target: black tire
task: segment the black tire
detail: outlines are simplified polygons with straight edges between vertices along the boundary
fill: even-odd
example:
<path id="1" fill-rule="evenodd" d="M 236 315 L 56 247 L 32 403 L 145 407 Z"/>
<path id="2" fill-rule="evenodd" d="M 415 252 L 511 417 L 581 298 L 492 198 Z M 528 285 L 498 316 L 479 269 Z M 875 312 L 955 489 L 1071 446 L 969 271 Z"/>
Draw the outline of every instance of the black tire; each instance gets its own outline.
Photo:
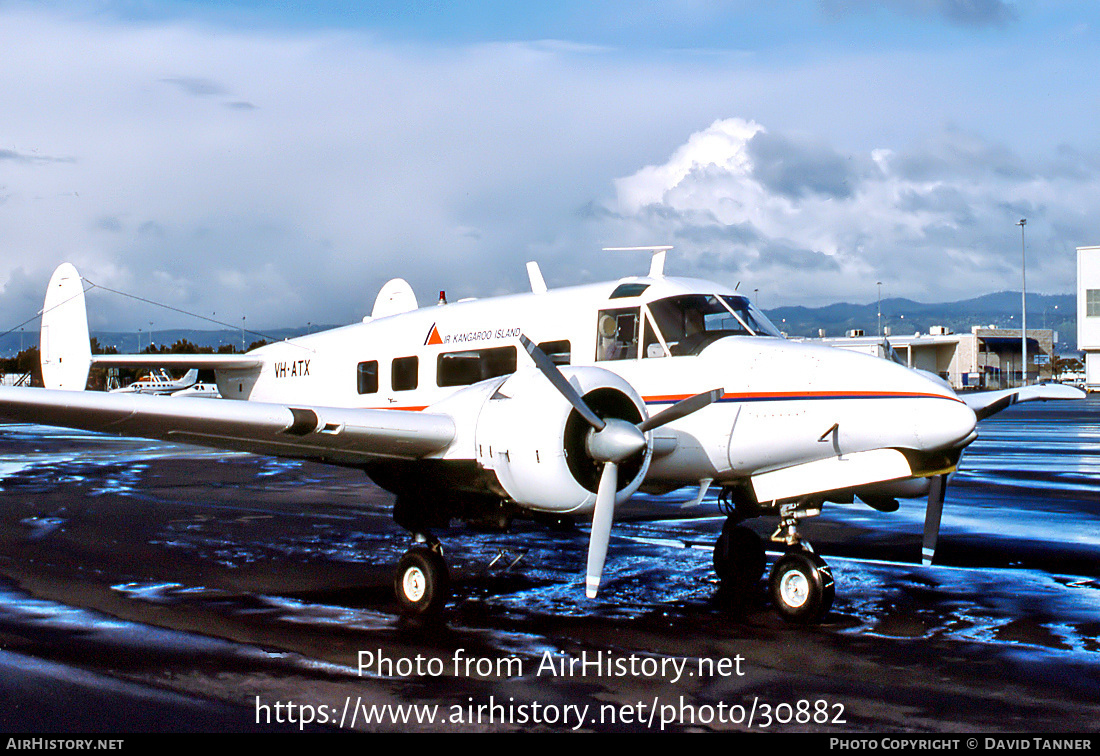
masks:
<path id="1" fill-rule="evenodd" d="M 438 611 L 445 605 L 449 595 L 449 577 L 447 568 L 442 556 L 428 548 L 417 547 L 409 550 L 399 562 L 394 581 L 395 594 L 403 610 L 409 613 L 422 614 Z"/>
<path id="2" fill-rule="evenodd" d="M 713 557 L 714 569 L 724 588 L 745 588 L 754 586 L 758 583 L 765 572 L 767 561 L 762 538 L 746 526 L 732 524 L 728 519 L 715 545 Z"/>
<path id="3" fill-rule="evenodd" d="M 830 568 L 819 556 L 808 552 L 798 550 L 788 552 L 775 563 L 769 578 L 771 598 L 775 609 L 785 621 L 802 624 L 818 624 L 831 608 L 835 595 L 835 584 Z"/>

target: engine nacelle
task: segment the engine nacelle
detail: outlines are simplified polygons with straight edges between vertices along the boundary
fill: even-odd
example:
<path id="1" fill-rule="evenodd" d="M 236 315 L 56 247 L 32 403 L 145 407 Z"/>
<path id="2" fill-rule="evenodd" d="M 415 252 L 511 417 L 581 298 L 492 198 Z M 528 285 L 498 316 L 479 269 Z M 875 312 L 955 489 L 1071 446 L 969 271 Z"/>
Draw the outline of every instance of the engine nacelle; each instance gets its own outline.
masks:
<path id="1" fill-rule="evenodd" d="M 561 514 L 591 512 L 603 466 L 591 459 L 585 449 L 585 441 L 591 426 L 536 368 L 520 369 L 508 378 L 484 404 L 478 418 L 475 436 L 476 460 L 481 467 L 494 473 L 500 485 L 512 500 L 528 509 Z M 644 401 L 622 377 L 601 368 L 565 366 L 561 371 L 597 415 L 638 423 L 647 417 Z M 625 501 L 638 489 L 645 477 L 651 458 L 651 449 L 648 444 L 644 451 L 628 459 L 619 466 L 617 504 Z"/>

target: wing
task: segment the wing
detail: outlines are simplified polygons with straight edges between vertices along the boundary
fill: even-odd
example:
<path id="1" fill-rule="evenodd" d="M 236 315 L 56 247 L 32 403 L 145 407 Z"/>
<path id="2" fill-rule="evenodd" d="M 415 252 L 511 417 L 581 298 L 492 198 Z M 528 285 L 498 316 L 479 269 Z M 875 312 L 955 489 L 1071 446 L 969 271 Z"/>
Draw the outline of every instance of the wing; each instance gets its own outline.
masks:
<path id="1" fill-rule="evenodd" d="M 1080 389 L 1062 384 L 1039 384 L 998 391 L 969 393 L 959 394 L 960 398 L 974 411 L 979 421 L 1005 409 L 1014 403 L 1039 400 L 1063 400 L 1082 399 L 1086 397 L 1086 393 Z"/>
<path id="2" fill-rule="evenodd" d="M 0 417 L 13 421 L 70 427 L 117 435 L 138 437 L 349 465 L 357 465 L 381 459 L 417 459 L 444 450 L 455 437 L 455 422 L 446 414 L 390 410 L 322 407 L 303 405 L 290 406 L 245 401 L 175 398 L 137 394 L 114 394 L 30 388 L 0 387 Z"/>

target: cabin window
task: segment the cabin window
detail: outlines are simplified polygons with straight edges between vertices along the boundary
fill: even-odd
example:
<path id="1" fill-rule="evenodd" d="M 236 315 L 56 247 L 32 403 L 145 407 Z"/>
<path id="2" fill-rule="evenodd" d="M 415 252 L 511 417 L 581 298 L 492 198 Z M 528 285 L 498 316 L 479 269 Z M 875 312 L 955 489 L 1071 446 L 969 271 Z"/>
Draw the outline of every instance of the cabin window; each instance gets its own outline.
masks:
<path id="1" fill-rule="evenodd" d="M 394 391 L 400 391 L 416 389 L 418 385 L 418 358 L 414 356 L 393 359 L 391 370 L 391 386 Z"/>
<path id="2" fill-rule="evenodd" d="M 571 364 L 571 342 L 568 340 L 558 340 L 542 342 L 538 344 L 541 351 L 548 356 L 555 365 L 567 365 Z"/>
<path id="3" fill-rule="evenodd" d="M 480 381 L 499 376 L 515 373 L 517 365 L 517 351 L 515 346 L 503 347 L 444 353 L 437 356 L 437 385 L 443 387 L 469 385 Z"/>
<path id="4" fill-rule="evenodd" d="M 357 367 L 357 390 L 360 395 L 374 393 L 378 392 L 378 360 L 371 360 L 373 361 L 360 362 Z"/>
<path id="5" fill-rule="evenodd" d="M 597 321 L 598 331 L 596 360 L 636 359 L 638 355 L 638 329 L 640 312 L 639 308 L 625 308 L 603 310 L 599 312 Z"/>

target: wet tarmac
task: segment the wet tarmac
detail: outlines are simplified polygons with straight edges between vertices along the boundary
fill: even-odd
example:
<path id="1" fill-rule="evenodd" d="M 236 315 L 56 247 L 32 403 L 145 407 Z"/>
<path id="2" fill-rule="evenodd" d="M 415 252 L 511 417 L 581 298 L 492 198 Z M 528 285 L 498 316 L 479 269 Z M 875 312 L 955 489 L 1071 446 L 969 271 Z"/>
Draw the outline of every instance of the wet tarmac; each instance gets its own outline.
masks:
<path id="1" fill-rule="evenodd" d="M 521 521 L 509 532 L 443 531 L 455 596 L 439 618 L 403 618 L 391 593 L 392 570 L 409 541 L 390 518 L 390 497 L 353 470 L 23 425 L 0 426 L 0 729 L 10 732 L 528 731 L 1097 732 L 1100 712 L 1100 396 L 1084 402 L 1021 405 L 983 422 L 949 487 L 935 567 L 919 566 L 924 501 L 906 501 L 891 515 L 858 504 L 830 506 L 802 530 L 833 568 L 837 599 L 823 626 L 786 625 L 769 607 L 764 584 L 748 607 L 730 608 L 719 597 L 709 550 L 723 522 L 712 498 L 693 511 L 679 508 L 690 492 L 644 499 L 662 518 L 616 522 L 600 597 L 589 602 L 582 592 L 588 528 L 554 529 Z M 775 523 L 753 524 L 765 536 Z"/>

